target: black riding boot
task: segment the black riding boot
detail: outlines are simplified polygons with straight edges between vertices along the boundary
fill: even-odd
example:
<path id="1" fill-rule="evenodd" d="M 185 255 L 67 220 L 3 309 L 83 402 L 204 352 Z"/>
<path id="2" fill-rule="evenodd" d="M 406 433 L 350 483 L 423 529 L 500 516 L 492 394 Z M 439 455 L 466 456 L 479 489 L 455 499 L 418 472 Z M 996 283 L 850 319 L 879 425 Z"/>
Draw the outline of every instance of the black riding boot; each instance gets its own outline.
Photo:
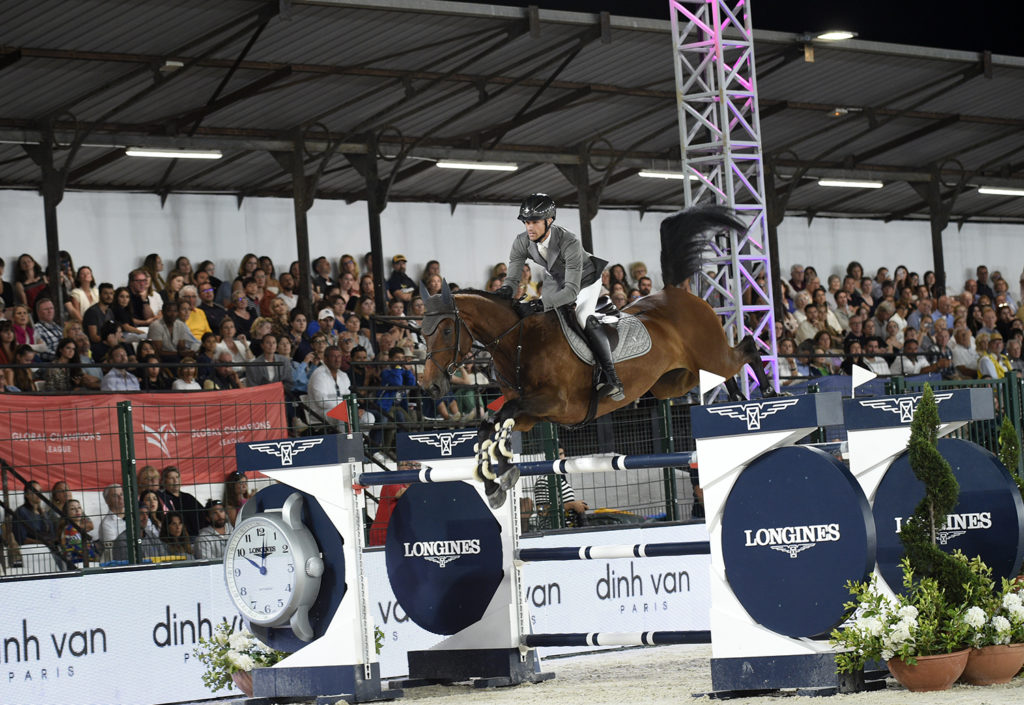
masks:
<path id="1" fill-rule="evenodd" d="M 612 351 L 605 331 L 596 317 L 591 316 L 587 319 L 585 330 L 587 339 L 593 353 L 604 375 L 604 379 L 598 383 L 597 391 L 617 401 L 622 401 L 625 397 L 622 384 L 617 375 L 612 359 Z"/>

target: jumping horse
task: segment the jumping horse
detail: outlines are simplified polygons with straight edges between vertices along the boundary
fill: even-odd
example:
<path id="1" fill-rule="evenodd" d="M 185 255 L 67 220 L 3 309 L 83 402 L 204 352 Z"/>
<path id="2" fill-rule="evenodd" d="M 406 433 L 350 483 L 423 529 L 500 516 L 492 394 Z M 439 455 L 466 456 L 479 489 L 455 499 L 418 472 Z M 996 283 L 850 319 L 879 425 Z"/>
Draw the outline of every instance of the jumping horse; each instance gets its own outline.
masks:
<path id="1" fill-rule="evenodd" d="M 593 397 L 593 370 L 573 353 L 562 331 L 554 310 L 521 318 L 509 300 L 483 291 L 465 290 L 452 294 L 446 283 L 439 294 L 431 296 L 421 287 L 425 308 L 423 331 L 428 349 L 420 385 L 436 399 L 448 393 L 452 373 L 481 350 L 490 353 L 505 402 L 493 420 L 483 422 L 478 436 L 476 475 L 484 483 L 489 503 L 496 508 L 504 503 L 507 491 L 519 479 L 508 443 L 512 431 L 527 431 L 541 421 L 573 426 L 629 404 L 648 392 L 660 400 L 682 396 L 698 384 L 700 369 L 726 377 L 731 396 L 742 398 L 733 378 L 749 363 L 758 379 L 762 396 L 776 394 L 767 380 L 754 338 L 748 335 L 731 348 L 719 318 L 707 302 L 682 287 L 697 270 L 709 236 L 728 230 L 743 232 L 746 228 L 727 207 L 699 204 L 668 217 L 661 222 L 661 267 L 665 288 L 631 303 L 624 311 L 635 315 L 648 331 L 652 343 L 650 351 L 640 357 L 617 363 L 617 371 L 625 389 L 625 400 Z"/>

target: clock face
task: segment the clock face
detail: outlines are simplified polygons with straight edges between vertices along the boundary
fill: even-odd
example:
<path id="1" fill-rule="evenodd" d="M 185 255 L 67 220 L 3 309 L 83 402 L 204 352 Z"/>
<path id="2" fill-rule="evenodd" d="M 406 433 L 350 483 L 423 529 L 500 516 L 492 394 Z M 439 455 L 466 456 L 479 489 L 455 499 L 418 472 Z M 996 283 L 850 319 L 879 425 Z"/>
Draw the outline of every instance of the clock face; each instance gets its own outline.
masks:
<path id="1" fill-rule="evenodd" d="M 287 617 L 295 596 L 297 567 L 293 547 L 284 529 L 276 523 L 261 517 L 254 517 L 243 522 L 232 534 L 226 552 L 227 558 L 227 580 L 230 596 L 246 618 L 255 623 L 271 626 Z"/>

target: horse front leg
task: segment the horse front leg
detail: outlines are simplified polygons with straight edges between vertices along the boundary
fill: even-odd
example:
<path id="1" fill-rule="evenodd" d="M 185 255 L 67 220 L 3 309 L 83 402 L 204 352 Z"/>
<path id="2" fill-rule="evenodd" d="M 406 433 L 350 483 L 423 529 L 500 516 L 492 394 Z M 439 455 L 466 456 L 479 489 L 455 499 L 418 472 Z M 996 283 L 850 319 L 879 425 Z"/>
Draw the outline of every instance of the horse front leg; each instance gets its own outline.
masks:
<path id="1" fill-rule="evenodd" d="M 511 443 L 512 433 L 516 423 L 515 417 L 519 410 L 518 400 L 512 400 L 504 405 L 493 421 L 484 421 L 479 428 L 477 440 L 474 473 L 477 478 L 483 482 L 489 505 L 494 509 L 498 509 L 505 503 L 508 491 L 514 486 L 519 477 L 519 469 L 512 463 L 513 451 Z"/>

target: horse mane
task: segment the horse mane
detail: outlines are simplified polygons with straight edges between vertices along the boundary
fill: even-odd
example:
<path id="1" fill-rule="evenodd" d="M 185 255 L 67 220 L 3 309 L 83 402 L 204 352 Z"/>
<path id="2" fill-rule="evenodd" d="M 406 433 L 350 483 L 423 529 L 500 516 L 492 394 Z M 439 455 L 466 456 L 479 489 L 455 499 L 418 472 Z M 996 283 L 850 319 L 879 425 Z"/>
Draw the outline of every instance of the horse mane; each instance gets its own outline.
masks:
<path id="1" fill-rule="evenodd" d="M 747 226 L 739 220 L 731 209 L 725 206 L 714 204 L 697 204 L 665 218 L 660 224 L 662 277 L 665 286 L 676 286 L 681 284 L 697 271 L 701 264 L 701 256 L 710 234 L 724 230 L 747 231 Z"/>
<path id="2" fill-rule="evenodd" d="M 483 290 L 468 288 L 462 288 L 453 294 L 456 296 L 462 294 L 472 295 L 481 297 L 493 303 L 498 303 L 502 304 L 507 308 L 512 308 L 513 301 L 509 299 L 491 292 L 488 292 Z"/>

